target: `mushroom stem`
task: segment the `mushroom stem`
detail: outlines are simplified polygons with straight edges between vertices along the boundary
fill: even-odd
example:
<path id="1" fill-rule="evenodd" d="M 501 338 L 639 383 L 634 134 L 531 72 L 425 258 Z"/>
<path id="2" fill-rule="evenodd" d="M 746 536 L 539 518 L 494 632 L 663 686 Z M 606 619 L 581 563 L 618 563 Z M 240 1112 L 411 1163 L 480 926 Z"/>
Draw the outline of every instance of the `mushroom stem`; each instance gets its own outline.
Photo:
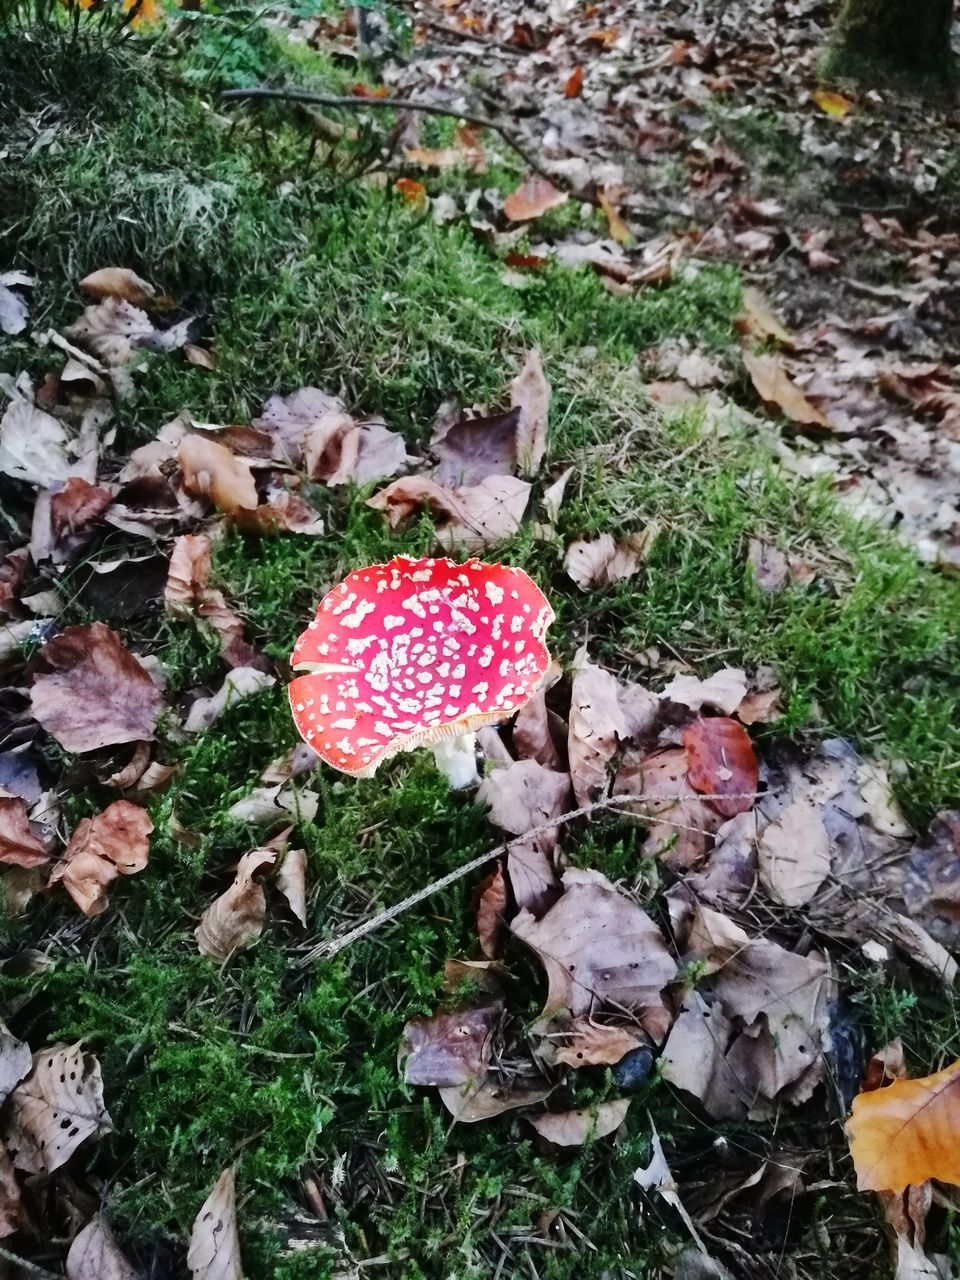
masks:
<path id="1" fill-rule="evenodd" d="M 468 731 L 456 736 L 449 736 L 441 739 L 431 746 L 438 768 L 445 777 L 451 789 L 463 789 L 477 784 L 479 780 L 476 757 L 476 732 Z"/>

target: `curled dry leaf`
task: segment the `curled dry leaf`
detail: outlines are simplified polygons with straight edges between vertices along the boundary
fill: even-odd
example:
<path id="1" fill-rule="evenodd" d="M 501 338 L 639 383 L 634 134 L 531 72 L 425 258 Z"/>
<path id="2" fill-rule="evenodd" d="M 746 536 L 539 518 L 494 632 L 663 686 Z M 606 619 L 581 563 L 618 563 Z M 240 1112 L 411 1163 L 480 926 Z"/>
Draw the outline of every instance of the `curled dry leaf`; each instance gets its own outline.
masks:
<path id="1" fill-rule="evenodd" d="M 107 297 L 103 301 L 85 308 L 79 320 L 64 330 L 65 334 L 94 355 L 108 367 L 115 368 L 128 363 L 133 357 L 135 350 L 153 339 L 156 332 L 153 322 L 143 310 L 127 301 L 116 297 Z"/>
<path id="2" fill-rule="evenodd" d="M 495 871 L 485 878 L 479 886 L 477 905 L 477 931 L 480 948 L 483 955 L 489 959 L 495 958 L 499 949 L 499 941 L 505 925 L 508 900 L 507 887 L 502 866 L 498 865 Z"/>
<path id="3" fill-rule="evenodd" d="M 68 479 L 72 464 L 67 452 L 69 436 L 62 423 L 27 400 L 18 398 L 11 401 L 0 420 L 0 473 L 47 489 Z"/>
<path id="4" fill-rule="evenodd" d="M 597 196 L 599 204 L 607 220 L 610 237 L 619 244 L 628 244 L 633 240 L 633 235 L 629 227 L 620 214 L 612 198 L 604 189 L 600 188 Z"/>
<path id="5" fill-rule="evenodd" d="M 153 739 L 156 719 L 162 705 L 161 694 L 150 675 L 112 630 L 99 621 L 87 626 L 71 626 L 45 644 L 38 657 L 42 667 L 30 691 L 33 717 L 68 751 L 83 753 L 109 745 Z"/>
<path id="6" fill-rule="evenodd" d="M 254 788 L 249 794 L 233 804 L 227 812 L 229 817 L 238 822 L 247 822 L 265 826 L 274 826 L 282 822 L 311 822 L 316 816 L 319 805 L 319 797 L 317 793 L 307 788 L 296 790 L 284 784 Z"/>
<path id="7" fill-rule="evenodd" d="M 287 902 L 292 912 L 303 928 L 307 927 L 306 876 L 307 857 L 305 849 L 291 849 L 286 852 L 276 879 L 276 886 Z"/>
<path id="8" fill-rule="evenodd" d="M 258 499 L 254 477 L 249 462 L 236 456 L 231 450 L 202 435 L 196 433 L 185 436 L 179 445 L 178 454 L 185 490 L 194 496 L 208 498 L 218 510 L 230 514 L 241 509 L 252 510 L 258 508 Z"/>
<path id="9" fill-rule="evenodd" d="M 406 464 L 406 447 L 402 436 L 390 430 L 381 422 L 358 422 L 340 408 L 329 410 L 310 424 L 303 438 L 304 463 L 308 475 L 333 487 L 350 483 L 361 485 L 396 474 Z"/>
<path id="10" fill-rule="evenodd" d="M 119 875 L 133 875 L 146 867 L 149 855 L 149 836 L 153 829 L 152 822 L 143 808 L 125 799 L 114 802 L 94 818 L 84 818 L 78 824 L 59 862 L 51 874 L 49 884 L 61 883 L 84 914 L 91 917 L 101 914 L 107 909 L 107 886 Z"/>
<path id="11" fill-rule="evenodd" d="M 475 551 L 501 541 L 518 531 L 529 498 L 530 484 L 508 474 L 489 477 L 477 485 L 449 490 L 423 476 L 412 476 L 399 479 L 367 500 L 367 505 L 383 512 L 391 528 L 396 528 L 417 511 L 426 508 L 436 521 L 438 542 L 448 551 L 464 550 Z"/>
<path id="12" fill-rule="evenodd" d="M 113 298 L 122 299 L 138 308 L 143 306 L 156 296 L 156 289 L 129 268 L 107 267 L 93 272 L 82 279 L 78 284 L 81 289 L 98 298 Z"/>
<path id="13" fill-rule="evenodd" d="M 52 538 L 51 554 L 55 563 L 62 563 L 74 554 L 90 540 L 101 517 L 114 500 L 114 493 L 111 488 L 95 485 L 78 476 L 71 476 L 61 490 L 53 494 L 50 501 L 50 531 Z"/>
<path id="14" fill-rule="evenodd" d="M 100 1065 L 93 1055 L 85 1054 L 78 1043 L 73 1045 L 56 1044 L 34 1055 L 32 1072 L 10 1095 L 0 1127 L 0 1134 L 17 1169 L 32 1174 L 49 1173 L 61 1167 L 85 1140 L 112 1132 L 113 1126 L 104 1104 Z"/>
<path id="15" fill-rule="evenodd" d="M 852 1115 L 845 1125 L 860 1190 L 901 1191 L 910 1184 L 920 1184 L 931 1178 L 960 1186 L 960 1143 L 956 1140 L 960 1127 L 960 1064 L 960 1059 L 935 1074 L 913 1080 L 899 1079 L 886 1087 L 863 1093 L 854 1099 Z"/>
<path id="16" fill-rule="evenodd" d="M 522 474 L 528 477 L 536 475 L 547 450 L 550 397 L 550 386 L 546 379 L 539 350 L 533 347 L 528 354 L 521 370 L 511 383 L 511 407 L 521 410 L 516 430 L 516 452 Z"/>
<path id="17" fill-rule="evenodd" d="M 602 1103 L 594 1108 L 586 1108 L 557 1113 L 546 1113 L 525 1117 L 541 1137 L 557 1146 L 581 1146 L 589 1141 L 602 1139 L 616 1132 L 623 1123 L 630 1105 L 630 1099 L 621 1099 Z"/>
<path id="18" fill-rule="evenodd" d="M 532 760 L 522 760 L 495 768 L 483 781 L 477 793 L 477 803 L 489 806 L 490 821 L 512 835 L 521 836 L 565 812 L 570 792 L 570 775 L 552 771 Z M 557 828 L 551 827 L 526 841 L 512 845 L 508 853 L 507 873 L 516 903 L 539 915 L 557 896 L 559 883 L 553 861 L 557 840 Z"/>
<path id="19" fill-rule="evenodd" d="M 0 1107 L 17 1086 L 31 1071 L 33 1063 L 31 1052 L 27 1044 L 19 1040 L 0 1021 Z"/>
<path id="20" fill-rule="evenodd" d="M 563 874 L 563 895 L 538 922 L 528 910 L 521 910 L 511 924 L 512 932 L 538 955 L 548 978 L 547 1010 L 567 1009 L 574 1016 L 585 1015 L 605 1005 L 637 1013 L 645 1030 L 659 1043 L 670 1025 L 671 1017 L 661 991 L 676 976 L 677 968 L 658 927 L 632 899 L 618 892 L 606 878 L 596 871 L 569 869 Z"/>
<path id="21" fill-rule="evenodd" d="M 303 457 L 306 434 L 311 428 L 329 415 L 340 415 L 348 419 L 343 401 L 316 387 L 306 386 L 286 396 L 274 395 L 267 400 L 261 416 L 253 420 L 253 426 L 271 437 L 273 441 L 272 455 L 276 460 L 297 464 Z"/>
<path id="22" fill-rule="evenodd" d="M 67 1256 L 65 1267 L 67 1280 L 138 1280 L 138 1274 L 122 1253 L 105 1218 L 98 1213 L 74 1239 Z"/>
<path id="23" fill-rule="evenodd" d="M 570 578 L 583 590 L 619 581 L 635 575 L 649 555 L 658 532 L 657 525 L 648 525 L 645 529 L 627 536 L 617 543 L 609 533 L 604 533 L 591 541 L 578 540 L 570 544 L 565 555 L 564 568 Z"/>
<path id="24" fill-rule="evenodd" d="M 554 1062 L 576 1068 L 597 1065 L 615 1065 L 627 1054 L 640 1047 L 643 1042 L 639 1035 L 625 1027 L 595 1023 L 589 1017 L 578 1017 L 561 1026 L 557 1031 L 550 1030 L 550 1038 L 557 1045 Z"/>
<path id="25" fill-rule="evenodd" d="M 776 820 L 767 825 L 759 838 L 758 853 L 760 879 L 768 893 L 777 901 L 788 906 L 800 906 L 812 900 L 831 869 L 831 842 L 825 826 L 821 807 L 805 796 L 797 796 L 783 811 Z"/>
<path id="26" fill-rule="evenodd" d="M 229 707 L 274 685 L 277 678 L 253 667 L 236 667 L 227 675 L 218 691 L 211 696 L 198 698 L 191 706 L 183 727 L 189 732 L 199 732 L 210 728 Z"/>
<path id="27" fill-rule="evenodd" d="M 567 193 L 557 188 L 546 178 L 539 176 L 533 176 L 525 181 L 519 188 L 506 197 L 503 208 L 505 217 L 511 221 L 526 221 L 542 216 L 545 212 L 566 202 Z"/>
<path id="28" fill-rule="evenodd" d="M 491 1073 L 481 1084 L 439 1088 L 440 1100 L 458 1123 L 475 1123 L 496 1117 L 510 1110 L 534 1105 L 545 1100 L 551 1091 L 550 1084 L 530 1084 L 523 1079 L 498 1078 Z"/>
<path id="29" fill-rule="evenodd" d="M 494 1032 L 499 1024 L 503 1009 L 501 1001 L 485 1006 L 413 1019 L 406 1024 L 398 1053 L 398 1062 L 405 1060 L 404 1077 L 407 1084 L 445 1087 L 454 1087 L 481 1083 L 485 1078 L 492 1051 Z"/>
<path id="30" fill-rule="evenodd" d="M 829 419 L 807 399 L 803 392 L 789 376 L 778 357 L 770 355 L 743 352 L 743 360 L 758 395 L 763 402 L 779 409 L 790 422 L 800 425 L 812 426 L 829 431 L 835 429 Z"/>
<path id="31" fill-rule="evenodd" d="M 1 795 L 0 800 L 0 863 L 27 868 L 38 866 L 47 860 L 47 852 L 42 842 L 30 829 L 26 804 L 20 796 Z"/>
<path id="32" fill-rule="evenodd" d="M 187 1264 L 193 1280 L 243 1280 L 240 1246 L 236 1217 L 235 1173 L 232 1167 L 223 1171 L 201 1208 L 193 1224 L 187 1257 Z"/>
<path id="33" fill-rule="evenodd" d="M 759 780 L 759 766 L 749 735 L 740 723 L 728 717 L 701 717 L 683 729 L 682 740 L 687 758 L 689 783 L 693 789 L 711 797 L 709 803 L 725 817 L 730 818 L 753 807 Z"/>
<path id="34" fill-rule="evenodd" d="M 705 706 L 714 708 L 727 716 L 734 715 L 747 692 L 747 682 L 745 674 L 741 669 L 723 668 L 705 680 L 682 674 L 676 676 L 663 690 L 661 696 L 696 711 Z"/>
<path id="35" fill-rule="evenodd" d="M 209 587 L 208 582 L 211 569 L 211 551 L 209 539 L 204 535 L 183 535 L 175 539 L 171 554 L 164 594 L 165 608 L 170 615 L 181 618 L 197 617 L 219 636 L 222 657 L 229 667 L 255 667 L 262 670 L 268 663 L 244 637 L 244 624 L 241 618 L 229 608 L 222 593 Z"/>
<path id="36" fill-rule="evenodd" d="M 575 658 L 569 718 L 568 755 L 575 800 L 580 806 L 594 802 L 607 792 L 609 786 L 608 767 L 616 754 L 618 741 L 628 736 L 627 723 L 618 699 L 619 690 L 615 678 L 608 672 L 588 661 L 582 649 Z"/>
<path id="37" fill-rule="evenodd" d="M 263 847 L 248 852 L 240 859 L 233 884 L 205 910 L 195 932 L 198 948 L 202 954 L 218 962 L 226 961 L 235 951 L 248 948 L 260 937 L 265 919 L 266 901 L 263 886 L 253 877 L 265 867 L 273 865 L 284 846 L 291 828 L 287 827 Z"/>

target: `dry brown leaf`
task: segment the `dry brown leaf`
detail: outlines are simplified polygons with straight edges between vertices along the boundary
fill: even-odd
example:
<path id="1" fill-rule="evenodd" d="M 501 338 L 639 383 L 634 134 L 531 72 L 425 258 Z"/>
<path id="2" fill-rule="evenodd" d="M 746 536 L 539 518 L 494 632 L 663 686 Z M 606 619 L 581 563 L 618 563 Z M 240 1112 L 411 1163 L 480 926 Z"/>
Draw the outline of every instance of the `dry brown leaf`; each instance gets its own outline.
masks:
<path id="1" fill-rule="evenodd" d="M 548 978 L 545 1010 L 567 1009 L 574 1016 L 586 1015 L 605 1005 L 618 1010 L 636 1012 L 646 1032 L 660 1044 L 672 1018 L 661 991 L 676 975 L 677 967 L 657 926 L 632 899 L 618 892 L 608 880 L 596 871 L 569 869 L 562 875 L 564 894 L 538 922 L 528 910 L 521 910 L 511 924 L 511 931 L 539 956 Z"/>
<path id="2" fill-rule="evenodd" d="M 276 678 L 253 667 L 235 667 L 225 678 L 219 690 L 211 696 L 198 698 L 191 704 L 184 726 L 185 731 L 193 733 L 204 731 L 211 727 L 229 707 L 276 684 Z"/>
<path id="3" fill-rule="evenodd" d="M 238 457 L 225 447 L 206 437 L 196 433 L 185 436 L 179 445 L 178 458 L 183 474 L 183 484 L 186 491 L 194 496 L 208 498 L 218 510 L 228 514 L 244 509 L 251 510 L 259 507 L 255 481 L 249 462 Z"/>
<path id="4" fill-rule="evenodd" d="M 734 715 L 747 692 L 747 682 L 745 674 L 741 669 L 723 668 L 705 680 L 682 674 L 677 675 L 663 690 L 661 696 L 697 712 L 704 706 L 715 708 L 726 716 Z"/>
<path id="5" fill-rule="evenodd" d="M 516 190 L 506 197 L 503 208 L 505 217 L 511 221 L 526 221 L 542 216 L 545 212 L 566 202 L 567 193 L 558 189 L 546 178 L 539 176 L 530 177 Z"/>
<path id="6" fill-rule="evenodd" d="M 521 370 L 511 383 L 511 407 L 520 409 L 520 416 L 516 431 L 516 452 L 522 474 L 528 477 L 536 475 L 547 450 L 549 412 L 551 392 L 543 370 L 541 355 L 537 348 L 531 348 Z"/>
<path id="7" fill-rule="evenodd" d="M 477 930 L 479 943 L 482 954 L 489 959 L 495 958 L 499 947 L 499 942 L 506 920 L 505 915 L 508 901 L 507 888 L 502 866 L 498 865 L 495 871 L 485 878 L 479 886 L 477 898 Z"/>
<path id="8" fill-rule="evenodd" d="M 812 99 L 821 110 L 829 116 L 840 119 L 845 118 L 853 108 L 853 102 L 842 95 L 828 90 L 818 89 L 811 95 Z"/>
<path id="9" fill-rule="evenodd" d="M 67 337 L 72 338 L 111 369 L 119 367 L 131 361 L 136 349 L 146 344 L 155 337 L 156 331 L 153 322 L 143 310 L 127 301 L 116 297 L 108 297 L 99 303 L 85 308 L 79 320 L 64 330 Z"/>
<path id="10" fill-rule="evenodd" d="M 630 1099 L 621 1099 L 598 1104 L 595 1108 L 587 1108 L 557 1113 L 545 1113 L 525 1117 L 541 1137 L 555 1145 L 568 1147 L 581 1146 L 587 1142 L 604 1138 L 616 1132 L 623 1123 L 630 1105 Z"/>
<path id="11" fill-rule="evenodd" d="M 46 489 L 68 480 L 73 462 L 68 455 L 69 436 L 63 424 L 25 399 L 13 399 L 7 407 L 0 421 L 0 473 Z"/>
<path id="12" fill-rule="evenodd" d="M 785 587 L 789 579 L 789 570 L 787 557 L 775 547 L 756 538 L 751 538 L 749 542 L 748 559 L 756 584 L 763 591 L 770 594 L 777 593 Z"/>
<path id="13" fill-rule="evenodd" d="M 235 1175 L 233 1167 L 223 1171 L 201 1208 L 192 1226 L 187 1262 L 193 1280 L 243 1280 L 239 1236 L 237 1229 Z"/>
<path id="14" fill-rule="evenodd" d="M 723 820 L 718 811 L 695 795 L 687 776 L 687 752 L 682 748 L 671 748 L 651 753 L 629 748 L 623 755 L 613 786 L 613 795 L 636 795 L 637 802 L 629 811 L 647 816 L 651 823 L 643 846 L 647 856 L 660 857 L 671 866 L 685 868 L 693 866 L 705 856 L 711 835 L 717 831 Z"/>
<path id="15" fill-rule="evenodd" d="M 658 524 L 653 522 L 637 533 L 631 534 L 616 542 L 608 532 L 591 541 L 578 540 L 570 544 L 564 557 L 564 568 L 570 578 L 583 590 L 623 580 L 637 573 L 641 564 L 649 557 L 659 530 Z"/>
<path id="16" fill-rule="evenodd" d="M 211 568 L 211 548 L 209 540 L 205 535 L 182 535 L 174 540 L 164 592 L 165 611 L 172 616 L 183 618 L 191 617 L 207 585 Z"/>
<path id="17" fill-rule="evenodd" d="M 183 345 L 183 354 L 190 365 L 212 371 L 217 368 L 217 358 L 210 350 L 188 342 Z"/>
<path id="18" fill-rule="evenodd" d="M 402 436 L 388 429 L 383 423 L 374 421 L 360 423 L 340 409 L 332 409 L 322 415 L 308 427 L 303 439 L 304 463 L 308 475 L 333 487 L 349 483 L 361 485 L 396 474 L 406 463 L 406 447 Z"/>
<path id="19" fill-rule="evenodd" d="M 809 401 L 802 391 L 785 371 L 779 358 L 771 355 L 755 354 L 744 351 L 743 356 L 744 363 L 759 397 L 766 405 L 772 405 L 781 411 L 785 417 L 795 424 L 813 426 L 829 431 L 834 430 L 834 426 L 826 416 Z"/>
<path id="20" fill-rule="evenodd" d="M 117 267 L 106 267 L 93 272 L 82 279 L 79 283 L 79 288 L 98 298 L 113 298 L 122 299 L 136 307 L 143 307 L 155 297 L 157 292 L 153 286 L 130 269 Z"/>
<path id="21" fill-rule="evenodd" d="M 35 867 L 47 861 L 48 855 L 43 843 L 30 829 L 27 806 L 20 796 L 0 795 L 0 863 L 26 868 Z"/>
<path id="22" fill-rule="evenodd" d="M 136 874 L 147 866 L 149 854 L 149 836 L 153 829 L 152 822 L 143 808 L 125 799 L 114 802 L 94 818 L 83 818 L 78 824 L 59 862 L 51 873 L 49 885 L 61 883 L 84 914 L 91 917 L 101 914 L 107 909 L 107 886 L 119 875 Z"/>
<path id="23" fill-rule="evenodd" d="M 31 1053 L 27 1044 L 17 1039 L 1 1021 L 0 1023 L 0 1107 L 4 1104 L 7 1098 L 32 1069 L 33 1062 Z"/>
<path id="24" fill-rule="evenodd" d="M 759 780 L 759 765 L 749 736 L 741 724 L 727 717 L 700 717 L 682 730 L 682 740 L 688 762 L 688 782 L 694 790 L 711 797 L 709 804 L 728 819 L 753 807 Z"/>
<path id="25" fill-rule="evenodd" d="M 437 423 L 430 444 L 431 452 L 441 460 L 436 479 L 443 485 L 474 485 L 492 475 L 507 474 L 515 469 L 517 463 L 518 425 L 523 411 L 517 406 L 504 413 L 484 416 L 450 418 Z"/>
<path id="26" fill-rule="evenodd" d="M 412 476 L 399 479 L 367 500 L 367 505 L 383 512 L 391 528 L 396 528 L 417 511 L 426 508 L 435 519 L 438 542 L 448 551 L 475 551 L 501 541 L 517 532 L 529 498 L 530 484 L 511 476 L 489 476 L 478 485 L 449 490 L 423 476 Z"/>
<path id="27" fill-rule="evenodd" d="M 772 338 L 789 350 L 793 349 L 794 339 L 773 313 L 757 290 L 748 285 L 743 291 L 743 309 L 735 324 L 740 333 L 761 340 Z"/>
<path id="28" fill-rule="evenodd" d="M 750 726 L 756 723 L 767 723 L 778 718 L 782 713 L 779 705 L 782 694 L 782 690 L 778 687 L 766 690 L 749 692 L 737 708 L 737 716 L 743 724 Z"/>
<path id="29" fill-rule="evenodd" d="M 72 1045 L 56 1044 L 34 1055 L 32 1072 L 9 1096 L 0 1130 L 16 1169 L 33 1174 L 53 1172 L 64 1164 L 85 1140 L 111 1133 L 113 1126 L 104 1104 L 100 1065 L 94 1055 L 84 1054 L 79 1043 Z"/>
<path id="30" fill-rule="evenodd" d="M 253 421 L 253 426 L 273 438 L 273 456 L 278 460 L 296 464 L 302 460 L 306 433 L 317 423 L 329 415 L 341 415 L 352 422 L 341 400 L 313 386 L 306 386 L 284 397 L 277 395 L 270 397 L 264 407 L 262 415 Z"/>
<path id="31" fill-rule="evenodd" d="M 65 1266 L 67 1280 L 138 1280 L 138 1274 L 122 1253 L 105 1218 L 97 1214 L 74 1239 L 67 1256 Z"/>
<path id="32" fill-rule="evenodd" d="M 50 502 L 49 523 L 51 543 L 39 556 L 34 550 L 34 559 L 38 561 L 50 553 L 55 564 L 63 563 L 89 542 L 101 517 L 112 503 L 115 495 L 112 488 L 94 485 L 79 476 L 71 476 L 62 489 L 51 495 Z"/>
<path id="33" fill-rule="evenodd" d="M 277 785 L 254 788 L 249 794 L 233 804 L 227 811 L 228 816 L 239 822 L 246 822 L 270 827 L 292 819 L 296 822 L 311 822 L 316 816 L 319 804 L 319 795 L 307 788 L 297 790 L 282 784 Z"/>
<path id="34" fill-rule="evenodd" d="M 457 1086 L 441 1088 L 439 1094 L 441 1101 L 458 1123 L 474 1123 L 497 1117 L 509 1110 L 534 1105 L 545 1100 L 552 1088 L 547 1084 L 530 1086 L 512 1079 L 498 1079 L 489 1075 L 479 1086 Z"/>
<path id="35" fill-rule="evenodd" d="M 292 912 L 303 928 L 307 927 L 306 876 L 307 855 L 305 849 L 291 849 L 286 852 L 276 878 L 276 887 L 286 900 Z"/>
<path id="36" fill-rule="evenodd" d="M 598 202 L 607 220 L 610 237 L 618 243 L 623 245 L 628 244 L 633 240 L 633 235 L 629 227 L 620 214 L 609 195 L 604 189 L 600 188 L 597 194 Z"/>
<path id="37" fill-rule="evenodd" d="M 493 1046 L 493 1037 L 501 1019 L 503 1008 L 501 1001 L 484 1006 L 412 1019 L 405 1026 L 398 1053 L 398 1063 L 404 1061 L 404 1080 L 409 1084 L 447 1088 L 481 1083 L 486 1077 Z"/>
<path id="38" fill-rule="evenodd" d="M 0 331 L 11 336 L 21 333 L 26 328 L 28 319 L 28 304 L 21 294 L 10 286 L 32 286 L 35 282 L 34 278 L 20 271 L 7 271 L 0 273 Z"/>
<path id="39" fill-rule="evenodd" d="M 616 1064 L 627 1054 L 641 1046 L 643 1042 L 640 1036 L 626 1027 L 595 1023 L 587 1017 L 578 1017 L 571 1020 L 560 1028 L 559 1033 L 551 1032 L 551 1041 L 559 1041 L 555 1055 L 555 1063 L 576 1067 Z"/>
<path id="40" fill-rule="evenodd" d="M 942 812 L 932 822 L 926 837 L 913 846 L 909 856 L 903 888 L 903 895 L 911 914 L 920 915 L 927 913 L 950 920 L 960 920 L 960 810 Z"/>
<path id="41" fill-rule="evenodd" d="M 661 1060 L 661 1077 L 675 1087 L 686 1091 L 698 1098 L 709 1115 L 716 1120 L 742 1120 L 747 1112 L 749 1102 L 726 1061 L 725 1050 L 734 1035 L 733 1025 L 725 1015 L 718 1000 L 709 1006 L 696 991 L 688 995 L 665 1044 Z"/>
<path id="42" fill-rule="evenodd" d="M 765 889 L 777 901 L 787 906 L 798 906 L 812 901 L 831 868 L 831 847 L 821 807 L 804 796 L 799 796 L 790 802 L 777 819 L 766 826 L 758 841 L 759 874 Z"/>
<path id="43" fill-rule="evenodd" d="M 493 960 L 480 960 L 474 961 L 452 958 L 444 961 L 444 973 L 443 990 L 451 994 L 457 993 L 464 984 L 468 983 L 482 993 L 499 997 L 502 993 L 508 973 L 500 962 Z"/>
<path id="44" fill-rule="evenodd" d="M 582 649 L 575 658 L 569 718 L 568 754 L 571 777 L 576 803 L 581 806 L 594 802 L 607 792 L 609 785 L 608 767 L 616 754 L 618 741 L 628 738 L 628 727 L 618 698 L 619 690 L 616 679 L 608 672 L 588 662 Z"/>
<path id="45" fill-rule="evenodd" d="M 560 736 L 561 743 L 566 740 L 567 726 L 562 720 L 547 709 L 545 698 L 546 689 L 554 682 L 549 675 L 538 690 L 517 713 L 512 730 L 512 740 L 513 748 L 519 758 L 535 760 L 549 769 L 562 770 L 562 757 L 554 737 L 554 726 L 558 725 L 562 732 Z"/>
<path id="46" fill-rule="evenodd" d="M 851 1117 L 845 1125 L 860 1190 L 890 1191 L 899 1192 L 911 1184 L 920 1184 L 931 1178 L 960 1186 L 960 1064 L 959 1060 L 935 1074 L 912 1080 L 896 1080 L 889 1086 L 860 1094 L 854 1099 Z"/>
<path id="47" fill-rule="evenodd" d="M 30 691 L 33 717 L 68 751 L 82 753 L 105 746 L 153 739 L 156 720 L 162 705 L 161 692 L 140 662 L 123 645 L 118 635 L 99 621 L 87 626 L 71 626 L 45 644 L 39 655 L 41 669 Z"/>
<path id="48" fill-rule="evenodd" d="M 686 1268 L 682 1274 L 678 1268 L 675 1274 L 678 1280 L 693 1280 L 694 1275 L 700 1280 L 729 1280 L 728 1273 L 715 1268 L 690 1216 L 679 1197 L 677 1184 L 666 1159 L 659 1136 L 651 1117 L 651 1158 L 647 1167 L 634 1170 L 634 1181 L 644 1190 L 655 1190 L 680 1217 L 697 1246 L 697 1258 L 704 1262 L 703 1270 L 691 1274 Z"/>
<path id="49" fill-rule="evenodd" d="M 245 949 L 257 941 L 261 934 L 265 918 L 266 900 L 263 886 L 253 877 L 263 868 L 274 864 L 292 828 L 288 826 L 264 846 L 250 851 L 240 859 L 234 880 L 230 887 L 205 910 L 195 931 L 198 948 L 202 954 L 218 962 L 226 961 L 236 950 Z"/>
<path id="50" fill-rule="evenodd" d="M 477 793 L 477 803 L 489 806 L 489 820 L 511 835 L 522 835 L 560 815 L 566 809 L 570 792 L 570 775 L 552 771 L 532 760 L 521 760 L 494 769 L 483 781 Z M 557 840 L 557 828 L 551 827 L 526 841 L 511 845 L 507 861 L 507 873 L 516 903 L 539 915 L 557 896 L 559 883 L 553 861 Z"/>
<path id="51" fill-rule="evenodd" d="M 20 1188 L 12 1162 L 5 1148 L 0 1142 L 0 1240 L 18 1232 L 21 1227 L 21 1207 L 22 1197 Z"/>

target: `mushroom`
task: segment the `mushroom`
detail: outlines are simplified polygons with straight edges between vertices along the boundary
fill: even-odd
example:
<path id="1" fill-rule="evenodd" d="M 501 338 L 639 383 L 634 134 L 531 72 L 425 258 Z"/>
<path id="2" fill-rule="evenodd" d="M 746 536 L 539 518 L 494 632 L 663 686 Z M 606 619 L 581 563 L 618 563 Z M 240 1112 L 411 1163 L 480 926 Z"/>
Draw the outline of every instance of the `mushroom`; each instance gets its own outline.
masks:
<path id="1" fill-rule="evenodd" d="M 474 732 L 481 726 L 502 721 L 521 708 L 537 690 L 551 662 L 543 637 L 555 615 L 544 594 L 522 570 L 472 559 L 461 565 L 449 559 L 397 557 L 388 563 L 355 570 L 321 600 L 314 619 L 297 640 L 290 662 L 297 675 L 288 688 L 295 725 L 309 746 L 332 767 L 355 776 L 371 777 L 381 762 L 402 751 L 428 744 L 451 787 L 462 788 L 478 781 Z"/>

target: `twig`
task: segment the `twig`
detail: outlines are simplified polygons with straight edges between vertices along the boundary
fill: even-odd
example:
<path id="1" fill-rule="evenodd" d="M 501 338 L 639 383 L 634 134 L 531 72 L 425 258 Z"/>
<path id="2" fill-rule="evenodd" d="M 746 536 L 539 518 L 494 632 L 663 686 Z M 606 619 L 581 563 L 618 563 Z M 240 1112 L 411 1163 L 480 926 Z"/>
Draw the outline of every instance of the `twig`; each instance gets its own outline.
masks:
<path id="1" fill-rule="evenodd" d="M 416 111 L 440 117 L 460 119 L 469 124 L 494 130 L 524 161 L 529 168 L 559 186 L 563 185 L 562 179 L 545 168 L 506 126 L 491 118 L 464 112 L 455 108 L 397 98 L 363 98 L 352 96 L 329 95 L 293 89 L 258 87 L 225 90 L 221 94 L 221 101 L 238 101 L 267 99 L 309 103 L 322 106 L 356 109 L 379 108 Z"/>
<path id="2" fill-rule="evenodd" d="M 62 1276 L 37 1265 L 0 1246 L 0 1258 L 42 1280 L 62 1280 Z"/>
<path id="3" fill-rule="evenodd" d="M 562 814 L 507 841 L 499 843 L 489 850 L 434 881 L 341 936 L 323 942 L 311 948 L 298 962 L 298 967 L 305 967 L 320 958 L 331 958 L 346 948 L 425 900 L 437 892 L 448 887 L 504 853 L 514 846 L 561 825 L 598 811 L 643 801 L 643 796 L 622 795 L 611 796 Z M 708 800 L 714 799 L 757 798 L 767 793 L 756 792 L 715 795 L 692 792 L 666 798 L 676 801 L 687 799 Z M 653 815 L 666 825 L 672 825 L 657 815 Z M 634 815 L 644 819 L 648 815 Z"/>

